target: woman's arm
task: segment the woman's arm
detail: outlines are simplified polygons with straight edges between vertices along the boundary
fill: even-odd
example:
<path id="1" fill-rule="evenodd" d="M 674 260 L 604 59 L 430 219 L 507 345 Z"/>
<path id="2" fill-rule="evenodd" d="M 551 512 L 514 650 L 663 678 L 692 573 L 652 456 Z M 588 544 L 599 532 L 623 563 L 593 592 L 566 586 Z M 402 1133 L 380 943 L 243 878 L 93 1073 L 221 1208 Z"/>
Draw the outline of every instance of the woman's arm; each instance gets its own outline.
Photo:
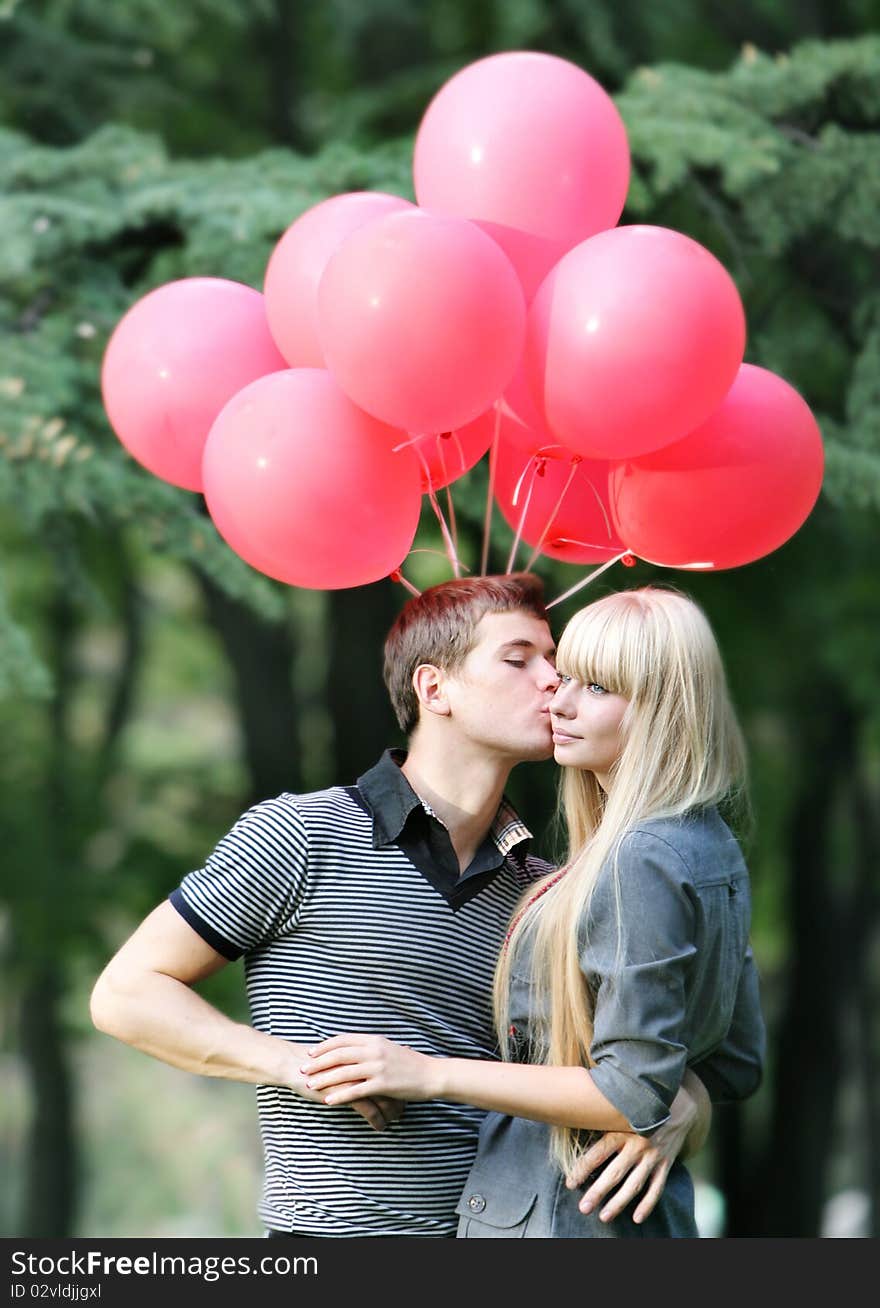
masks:
<path id="1" fill-rule="evenodd" d="M 431 1057 L 397 1045 L 379 1036 L 339 1035 L 309 1051 L 310 1061 L 302 1065 L 307 1087 L 335 1105 L 377 1093 L 410 1100 L 445 1099 L 554 1125 L 601 1131 L 634 1131 L 647 1136 L 665 1122 L 686 1070 L 688 1052 L 682 1040 L 686 980 L 696 950 L 693 906 L 682 882 L 688 873 L 675 849 L 650 834 L 633 832 L 619 852 L 619 888 L 616 894 L 610 874 L 601 878 L 593 897 L 589 926 L 580 963 L 595 996 L 591 1069 Z"/>
<path id="2" fill-rule="evenodd" d="M 341 1104 L 376 1094 L 409 1100 L 443 1099 L 556 1125 L 603 1131 L 632 1130 L 628 1121 L 602 1094 L 584 1067 L 556 1067 L 464 1059 L 435 1058 L 374 1035 L 338 1035 L 309 1050 L 310 1060 L 301 1067 L 309 1090 L 319 1093 L 327 1104 Z"/>
<path id="3" fill-rule="evenodd" d="M 668 1174 L 677 1157 L 689 1158 L 704 1145 L 711 1123 L 711 1103 L 708 1093 L 699 1078 L 689 1069 L 672 1104 L 669 1120 L 647 1137 L 630 1132 L 606 1132 L 579 1158 L 566 1179 L 567 1188 L 574 1189 L 588 1185 L 578 1203 L 579 1210 L 587 1215 L 602 1204 L 598 1217 L 604 1222 L 613 1221 L 641 1193 L 640 1199 L 632 1214 L 632 1220 L 638 1225 L 648 1217 L 661 1197 Z"/>

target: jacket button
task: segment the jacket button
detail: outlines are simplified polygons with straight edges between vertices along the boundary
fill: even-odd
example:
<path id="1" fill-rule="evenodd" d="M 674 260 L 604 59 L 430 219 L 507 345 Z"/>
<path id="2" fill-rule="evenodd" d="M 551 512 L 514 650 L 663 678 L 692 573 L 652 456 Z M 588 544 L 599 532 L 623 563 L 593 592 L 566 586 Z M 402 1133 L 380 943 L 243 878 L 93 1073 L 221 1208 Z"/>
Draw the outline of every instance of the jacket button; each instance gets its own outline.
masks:
<path id="1" fill-rule="evenodd" d="M 486 1206 L 486 1200 L 481 1194 L 472 1194 L 467 1201 L 467 1205 L 471 1212 L 477 1213 L 482 1212 Z"/>

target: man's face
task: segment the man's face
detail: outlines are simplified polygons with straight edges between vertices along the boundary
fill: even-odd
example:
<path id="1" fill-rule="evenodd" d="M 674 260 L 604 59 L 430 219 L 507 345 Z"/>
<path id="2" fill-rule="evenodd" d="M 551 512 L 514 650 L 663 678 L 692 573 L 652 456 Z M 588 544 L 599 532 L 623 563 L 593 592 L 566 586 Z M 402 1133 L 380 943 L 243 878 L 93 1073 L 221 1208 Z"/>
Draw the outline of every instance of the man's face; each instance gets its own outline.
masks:
<path id="1" fill-rule="evenodd" d="M 445 679 L 452 719 L 465 741 L 469 741 L 513 762 L 548 759 L 553 752 L 549 705 L 559 681 L 555 668 L 555 646 L 547 622 L 526 611 L 486 614 L 476 626 L 475 643 L 461 667 Z"/>

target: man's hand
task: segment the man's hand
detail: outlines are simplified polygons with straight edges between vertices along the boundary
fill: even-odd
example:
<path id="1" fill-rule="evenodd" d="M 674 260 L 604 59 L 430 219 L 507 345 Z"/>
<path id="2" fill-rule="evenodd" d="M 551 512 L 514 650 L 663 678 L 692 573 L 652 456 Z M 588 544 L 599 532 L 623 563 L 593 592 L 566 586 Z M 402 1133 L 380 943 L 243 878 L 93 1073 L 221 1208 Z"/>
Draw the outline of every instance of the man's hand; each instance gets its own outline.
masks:
<path id="1" fill-rule="evenodd" d="M 382 1096 L 373 1097 L 354 1101 L 350 1106 L 364 1118 L 376 1131 L 381 1131 L 402 1117 L 406 1104 L 402 1101 Z"/>
<path id="2" fill-rule="evenodd" d="M 625 1132 L 607 1132 L 580 1159 L 566 1181 L 567 1188 L 572 1189 L 585 1184 L 596 1169 L 611 1159 L 579 1201 L 579 1209 L 585 1214 L 590 1213 L 617 1187 L 616 1193 L 605 1203 L 599 1214 L 601 1221 L 608 1222 L 619 1216 L 630 1202 L 641 1192 L 646 1191 L 633 1214 L 633 1221 L 639 1224 L 650 1215 L 662 1194 L 670 1168 L 680 1153 L 690 1156 L 703 1146 L 711 1119 L 711 1107 L 706 1090 L 697 1077 L 689 1071 L 671 1106 L 670 1118 L 649 1137 Z"/>

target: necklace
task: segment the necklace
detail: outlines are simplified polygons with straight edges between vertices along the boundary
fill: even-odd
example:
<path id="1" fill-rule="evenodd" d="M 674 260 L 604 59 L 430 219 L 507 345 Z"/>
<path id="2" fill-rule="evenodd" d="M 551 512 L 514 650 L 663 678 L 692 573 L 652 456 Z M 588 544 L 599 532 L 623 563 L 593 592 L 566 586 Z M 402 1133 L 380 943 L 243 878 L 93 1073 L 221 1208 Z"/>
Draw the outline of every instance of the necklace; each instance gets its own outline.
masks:
<path id="1" fill-rule="evenodd" d="M 514 931 L 523 917 L 533 904 L 561 880 L 567 873 L 569 867 L 564 867 L 531 896 L 523 907 L 514 917 L 507 931 L 501 952 L 506 954 L 511 937 Z"/>

